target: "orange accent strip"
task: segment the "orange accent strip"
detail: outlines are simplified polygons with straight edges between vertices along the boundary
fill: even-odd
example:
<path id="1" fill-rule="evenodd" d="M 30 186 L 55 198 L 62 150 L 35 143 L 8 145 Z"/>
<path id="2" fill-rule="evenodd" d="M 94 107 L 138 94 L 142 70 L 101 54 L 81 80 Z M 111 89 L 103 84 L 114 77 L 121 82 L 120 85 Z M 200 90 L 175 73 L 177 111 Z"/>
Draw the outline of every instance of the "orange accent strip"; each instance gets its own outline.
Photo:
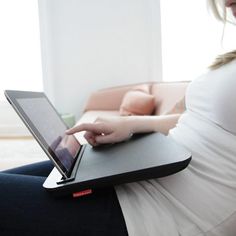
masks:
<path id="1" fill-rule="evenodd" d="M 92 189 L 88 189 L 86 190 L 85 190 L 73 193 L 73 196 L 74 198 L 79 197 L 90 194 L 92 193 Z"/>

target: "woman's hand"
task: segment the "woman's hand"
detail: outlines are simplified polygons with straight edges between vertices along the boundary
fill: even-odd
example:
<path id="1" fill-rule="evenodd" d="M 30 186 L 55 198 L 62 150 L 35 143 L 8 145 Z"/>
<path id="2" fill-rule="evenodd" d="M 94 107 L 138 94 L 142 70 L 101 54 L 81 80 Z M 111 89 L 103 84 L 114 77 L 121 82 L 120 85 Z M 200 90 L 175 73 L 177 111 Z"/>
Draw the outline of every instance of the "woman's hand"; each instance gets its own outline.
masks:
<path id="1" fill-rule="evenodd" d="M 77 126 L 66 131 L 66 134 L 73 134 L 82 131 L 86 131 L 84 136 L 90 145 L 95 146 L 100 144 L 113 143 L 119 142 L 129 138 L 132 134 L 137 133 L 155 132 L 159 132 L 167 135 L 170 129 L 174 128 L 181 114 L 168 114 L 170 115 L 152 116 L 139 116 L 117 117 L 107 119 L 103 118 L 99 118 L 93 123 L 85 123 Z"/>
<path id="2" fill-rule="evenodd" d="M 132 135 L 131 128 L 129 125 L 128 119 L 125 117 L 115 117 L 113 118 L 99 118 L 93 123 L 84 123 L 68 130 L 66 132 L 67 135 L 73 134 L 77 132 L 86 131 L 85 135 L 84 136 L 90 145 L 95 146 L 99 145 L 100 144 L 113 143 L 120 142 L 124 140 L 129 138 Z"/>

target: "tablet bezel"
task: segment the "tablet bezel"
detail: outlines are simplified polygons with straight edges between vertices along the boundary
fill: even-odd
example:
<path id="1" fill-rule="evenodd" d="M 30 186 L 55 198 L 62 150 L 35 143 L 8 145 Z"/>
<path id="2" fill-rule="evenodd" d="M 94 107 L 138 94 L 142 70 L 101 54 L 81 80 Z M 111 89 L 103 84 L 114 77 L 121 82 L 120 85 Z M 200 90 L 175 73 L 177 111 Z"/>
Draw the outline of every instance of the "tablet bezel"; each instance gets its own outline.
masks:
<path id="1" fill-rule="evenodd" d="M 59 159 L 40 133 L 31 121 L 18 102 L 17 99 L 38 98 L 45 98 L 49 104 L 53 109 L 58 116 L 65 127 L 65 130 L 69 128 L 65 123 L 55 108 L 47 97 L 43 92 L 22 91 L 14 90 L 5 90 L 4 93 L 8 101 L 12 106 L 21 119 L 39 144 L 61 174 L 62 174 L 63 178 L 69 178 L 70 176 L 78 156 L 78 154 L 82 147 L 82 144 L 78 151 L 73 163 L 70 169 L 68 171 L 62 164 Z"/>

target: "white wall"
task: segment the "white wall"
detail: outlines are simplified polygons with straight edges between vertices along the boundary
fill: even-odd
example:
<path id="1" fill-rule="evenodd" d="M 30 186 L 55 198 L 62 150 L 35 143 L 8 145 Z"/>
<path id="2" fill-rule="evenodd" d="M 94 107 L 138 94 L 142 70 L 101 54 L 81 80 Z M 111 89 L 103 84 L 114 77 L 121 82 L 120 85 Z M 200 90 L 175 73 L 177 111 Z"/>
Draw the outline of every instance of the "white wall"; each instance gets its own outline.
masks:
<path id="1" fill-rule="evenodd" d="M 162 75 L 161 56 L 161 50 L 160 7 L 159 0 L 45 0 L 39 0 L 39 10 L 41 34 L 42 56 L 44 87 L 45 91 L 59 111 L 63 113 L 68 112 L 72 112 L 79 116 L 85 102 L 91 92 L 98 89 L 106 87 L 138 82 L 154 80 L 161 80 Z"/>
<path id="2" fill-rule="evenodd" d="M 6 101 L 0 101 L 0 109 L 1 113 L 0 118 L 0 138 L 13 137 L 20 137 L 31 136 L 31 135 L 28 130 L 19 117 L 8 102 Z"/>
<path id="3" fill-rule="evenodd" d="M 217 55 L 225 53 L 227 51 L 234 50 L 236 41 L 236 25 L 227 23 L 224 29 L 221 21 L 216 20 L 207 7 L 207 0 L 191 1 L 191 7 L 188 11 L 184 6 L 188 6 L 190 2 L 189 0 L 174 1 L 170 0 L 163 0 L 161 3 L 162 27 L 162 51 L 163 73 L 163 81 L 191 80 L 197 77 L 206 71 L 208 66 L 212 63 Z"/>
<path id="4" fill-rule="evenodd" d="M 6 1 L 0 1 L 0 66 L 1 64 L 0 73 L 0 101 L 5 99 L 3 91 L 7 89 L 42 91 L 43 87 L 42 78 L 41 55 L 40 49 L 39 28 L 38 5 L 38 0 L 8 0 Z"/>

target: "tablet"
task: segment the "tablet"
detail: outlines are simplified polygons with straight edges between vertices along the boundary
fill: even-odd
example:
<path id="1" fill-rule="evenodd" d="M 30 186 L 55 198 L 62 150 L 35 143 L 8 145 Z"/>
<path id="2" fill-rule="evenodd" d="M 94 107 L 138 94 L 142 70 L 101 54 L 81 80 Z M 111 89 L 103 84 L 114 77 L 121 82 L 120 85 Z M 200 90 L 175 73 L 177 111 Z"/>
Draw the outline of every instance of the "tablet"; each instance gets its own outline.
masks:
<path id="1" fill-rule="evenodd" d="M 36 139 L 47 155 L 53 162 L 62 175 L 66 178 L 70 177 L 72 170 L 82 148 L 82 146 L 73 135 L 66 135 L 65 132 L 68 128 L 49 100 L 48 99 L 43 92 L 16 91 L 10 90 L 6 90 L 5 95 L 7 99 L 11 104 L 20 117 L 34 137 Z"/>

